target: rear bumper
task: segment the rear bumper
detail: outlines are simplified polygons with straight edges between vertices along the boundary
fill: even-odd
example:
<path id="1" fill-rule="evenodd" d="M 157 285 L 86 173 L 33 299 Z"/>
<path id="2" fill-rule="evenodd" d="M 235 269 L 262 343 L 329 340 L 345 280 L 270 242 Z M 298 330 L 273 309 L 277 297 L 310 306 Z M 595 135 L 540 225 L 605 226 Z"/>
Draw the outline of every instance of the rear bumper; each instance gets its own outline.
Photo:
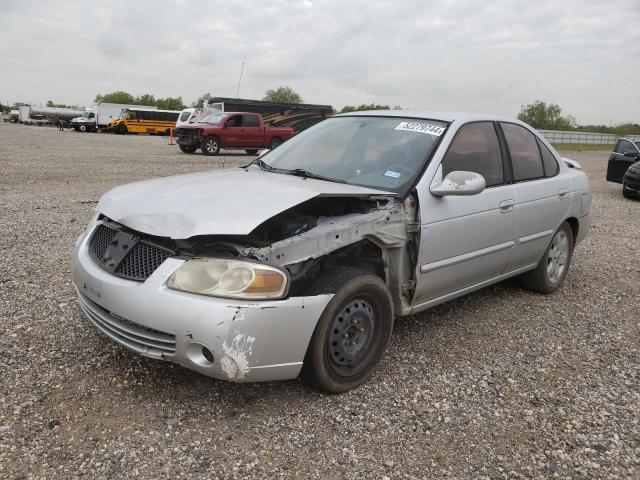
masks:
<path id="1" fill-rule="evenodd" d="M 185 261 L 169 257 L 144 283 L 126 280 L 110 274 L 95 264 L 89 255 L 87 247 L 89 235 L 85 235 L 79 242 L 74 253 L 72 271 L 81 310 L 93 325 L 112 340 L 129 349 L 147 357 L 175 362 L 206 375 L 225 380 L 238 381 L 257 381 L 295 378 L 299 374 L 309 341 L 319 318 L 333 295 L 294 297 L 278 301 L 250 302 L 209 297 L 174 291 L 165 286 L 166 280 Z M 203 346 L 212 354 L 212 362 L 204 355 Z"/>

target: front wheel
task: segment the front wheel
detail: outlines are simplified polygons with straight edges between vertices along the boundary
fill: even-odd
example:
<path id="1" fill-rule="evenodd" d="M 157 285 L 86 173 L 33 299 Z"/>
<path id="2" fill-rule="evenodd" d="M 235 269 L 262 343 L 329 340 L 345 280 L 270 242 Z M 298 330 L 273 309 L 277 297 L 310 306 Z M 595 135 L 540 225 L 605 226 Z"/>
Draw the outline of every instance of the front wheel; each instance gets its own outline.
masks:
<path id="1" fill-rule="evenodd" d="M 303 366 L 303 378 L 312 385 L 329 393 L 341 393 L 357 387 L 369 379 L 379 365 L 391 336 L 394 318 L 392 297 L 385 283 L 377 276 L 366 271 L 350 267 L 343 267 L 319 279 L 310 294 L 335 293 L 319 320 L 308 347 Z"/>
<path id="2" fill-rule="evenodd" d="M 258 153 L 258 149 L 245 149 L 245 152 L 249 155 L 256 155 Z"/>
<path id="3" fill-rule="evenodd" d="M 526 288 L 538 292 L 547 294 L 553 292 L 558 289 L 563 282 L 567 274 L 572 256 L 574 244 L 573 233 L 571 226 L 565 221 L 555 233 L 550 244 L 546 250 L 541 260 L 536 269 L 526 273 L 521 278 L 523 283 Z"/>
<path id="4" fill-rule="evenodd" d="M 87 132 L 87 127 L 85 125 L 81 125 L 78 127 L 80 132 Z"/>
<path id="5" fill-rule="evenodd" d="M 217 137 L 210 136 L 203 139 L 201 148 L 204 154 L 210 156 L 218 155 L 220 148 L 220 143 Z"/>
<path id="6" fill-rule="evenodd" d="M 122 124 L 121 123 L 118 127 L 117 132 L 120 134 L 126 134 L 128 133 L 128 129 L 126 125 Z"/>

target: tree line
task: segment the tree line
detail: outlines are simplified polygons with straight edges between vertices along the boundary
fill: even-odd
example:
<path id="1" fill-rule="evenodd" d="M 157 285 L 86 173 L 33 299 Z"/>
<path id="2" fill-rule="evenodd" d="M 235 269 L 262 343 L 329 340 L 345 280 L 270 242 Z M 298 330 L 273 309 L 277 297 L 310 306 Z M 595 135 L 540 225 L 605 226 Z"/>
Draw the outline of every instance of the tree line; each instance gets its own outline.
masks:
<path id="1" fill-rule="evenodd" d="M 623 136 L 630 135 L 640 135 L 640 124 L 630 122 L 618 124 L 614 126 L 596 125 L 579 125 L 574 117 L 571 114 L 563 115 L 561 106 L 552 103 L 548 104 L 543 101 L 537 100 L 531 104 L 523 105 L 518 115 L 518 119 L 528 124 L 537 129 L 546 130 L 579 131 L 601 133 L 609 133 Z"/>

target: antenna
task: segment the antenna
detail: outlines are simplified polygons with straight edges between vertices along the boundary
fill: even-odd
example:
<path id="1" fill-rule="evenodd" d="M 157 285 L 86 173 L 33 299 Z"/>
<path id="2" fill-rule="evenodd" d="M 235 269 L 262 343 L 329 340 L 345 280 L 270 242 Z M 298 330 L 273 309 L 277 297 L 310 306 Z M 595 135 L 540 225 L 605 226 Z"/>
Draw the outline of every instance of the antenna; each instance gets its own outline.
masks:
<path id="1" fill-rule="evenodd" d="M 239 93 L 240 85 L 242 77 L 244 66 L 244 62 L 243 60 L 242 65 L 240 75 L 237 88 L 236 97 L 237 98 L 239 98 Z"/>

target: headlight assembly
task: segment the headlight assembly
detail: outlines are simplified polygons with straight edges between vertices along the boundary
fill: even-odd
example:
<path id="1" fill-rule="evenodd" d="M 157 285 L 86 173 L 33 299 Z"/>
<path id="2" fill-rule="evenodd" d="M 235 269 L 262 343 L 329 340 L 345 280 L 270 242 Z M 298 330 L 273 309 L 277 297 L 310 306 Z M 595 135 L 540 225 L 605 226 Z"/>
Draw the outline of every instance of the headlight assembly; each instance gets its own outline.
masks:
<path id="1" fill-rule="evenodd" d="M 196 258 L 186 262 L 168 279 L 167 286 L 171 289 L 210 296 L 243 299 L 275 299 L 282 298 L 286 294 L 288 283 L 288 278 L 285 272 L 277 268 L 262 264 L 235 260 L 204 258 Z"/>

